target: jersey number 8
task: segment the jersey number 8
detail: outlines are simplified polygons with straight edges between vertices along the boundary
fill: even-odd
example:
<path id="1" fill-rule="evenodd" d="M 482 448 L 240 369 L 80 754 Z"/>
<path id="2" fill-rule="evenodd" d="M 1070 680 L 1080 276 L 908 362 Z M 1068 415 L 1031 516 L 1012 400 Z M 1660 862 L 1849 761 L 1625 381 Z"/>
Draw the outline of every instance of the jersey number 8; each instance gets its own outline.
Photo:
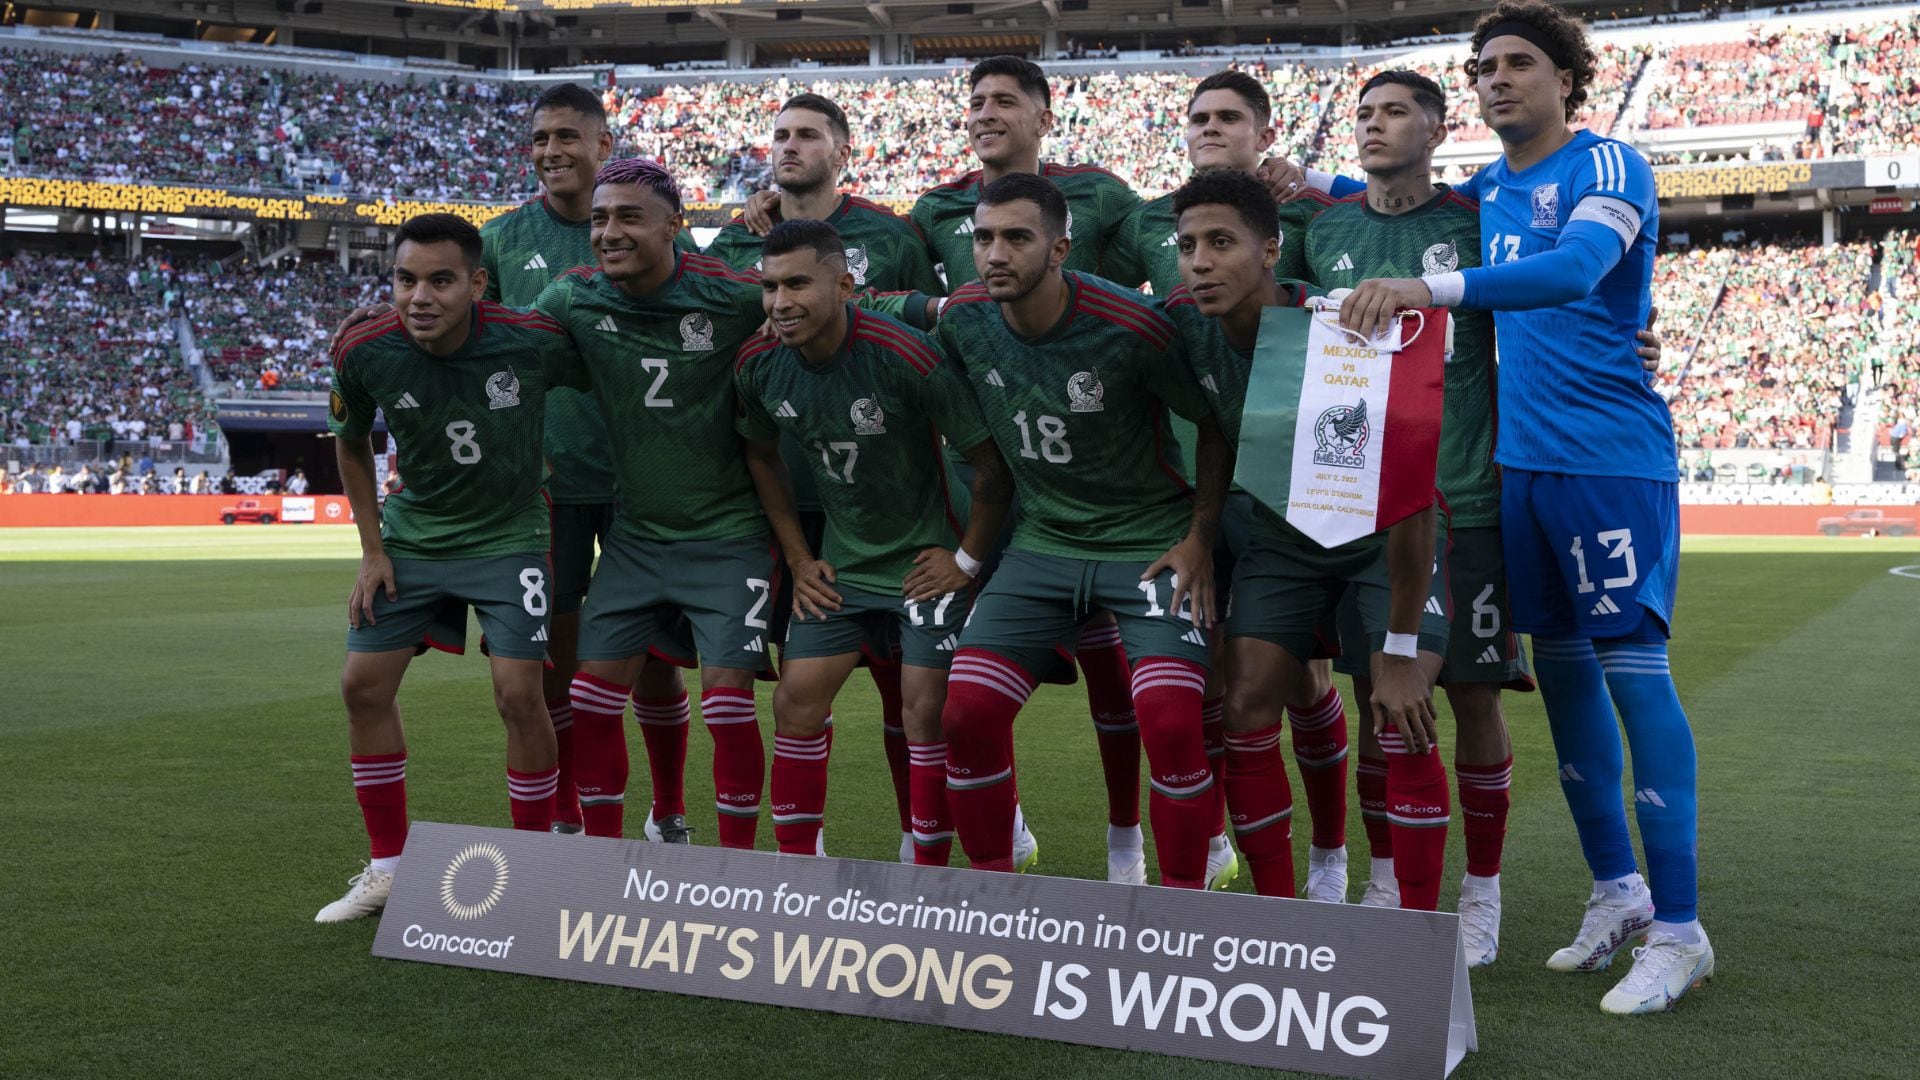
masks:
<path id="1" fill-rule="evenodd" d="M 477 429 L 471 421 L 461 420 L 449 423 L 444 430 L 451 441 L 451 456 L 456 463 L 467 465 L 479 462 L 482 457 L 481 449 L 473 439 Z"/>

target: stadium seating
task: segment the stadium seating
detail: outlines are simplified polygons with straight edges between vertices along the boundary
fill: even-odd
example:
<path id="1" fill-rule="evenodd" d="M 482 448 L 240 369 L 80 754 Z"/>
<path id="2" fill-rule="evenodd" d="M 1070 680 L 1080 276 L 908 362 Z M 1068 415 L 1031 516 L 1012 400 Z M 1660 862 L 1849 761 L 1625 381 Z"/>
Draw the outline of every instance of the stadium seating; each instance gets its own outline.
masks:
<path id="1" fill-rule="evenodd" d="M 385 296 L 386 284 L 382 279 L 352 279 L 329 262 L 310 262 L 284 269 L 266 268 L 215 273 L 198 271 L 183 275 L 187 286 L 186 309 L 198 345 L 216 382 L 240 390 L 325 390 L 329 379 L 328 342 L 338 316 L 356 306 Z"/>

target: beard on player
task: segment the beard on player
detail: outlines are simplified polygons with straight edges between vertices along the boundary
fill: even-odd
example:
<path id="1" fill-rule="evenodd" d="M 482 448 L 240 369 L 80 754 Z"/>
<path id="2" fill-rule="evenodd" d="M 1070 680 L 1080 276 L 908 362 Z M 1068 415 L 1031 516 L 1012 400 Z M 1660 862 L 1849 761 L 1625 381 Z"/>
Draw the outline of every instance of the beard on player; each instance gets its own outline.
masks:
<path id="1" fill-rule="evenodd" d="M 783 110 L 775 119 L 771 150 L 774 162 L 773 176 L 783 192 L 804 197 L 813 195 L 834 186 L 850 155 L 850 144 L 838 137 L 827 117 L 810 109 L 796 107 Z"/>
<path id="2" fill-rule="evenodd" d="M 1060 227 L 1049 227 L 1038 204 L 1024 199 L 989 205 L 984 203 L 976 209 L 973 248 L 975 269 L 990 298 L 1000 304 L 1015 304 L 1025 299 L 1052 278 L 1058 276 L 1070 250 L 1070 242 Z"/>
<path id="3" fill-rule="evenodd" d="M 626 287 L 631 283 L 664 280 L 670 273 L 675 260 L 674 239 L 682 227 L 682 216 L 665 197 L 650 188 L 637 184 L 600 184 L 594 191 L 590 228 L 591 246 L 607 279 Z"/>

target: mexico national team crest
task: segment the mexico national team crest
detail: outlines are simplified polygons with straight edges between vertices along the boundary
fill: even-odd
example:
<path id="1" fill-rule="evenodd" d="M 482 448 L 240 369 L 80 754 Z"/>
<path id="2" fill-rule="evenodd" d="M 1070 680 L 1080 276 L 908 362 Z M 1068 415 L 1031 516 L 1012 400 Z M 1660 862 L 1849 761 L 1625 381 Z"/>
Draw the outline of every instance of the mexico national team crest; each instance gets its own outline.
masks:
<path id="1" fill-rule="evenodd" d="M 870 266 L 870 261 L 866 248 L 855 246 L 844 248 L 844 254 L 848 272 L 852 275 L 856 286 L 865 286 L 867 282 L 867 276 Z"/>
<path id="2" fill-rule="evenodd" d="M 879 435 L 885 433 L 884 423 L 885 413 L 876 397 L 868 397 L 857 400 L 852 406 L 850 412 L 856 435 Z"/>
<path id="3" fill-rule="evenodd" d="M 1441 242 L 1430 247 L 1423 253 L 1422 260 L 1423 274 L 1429 275 L 1453 272 L 1459 268 L 1458 253 L 1452 242 Z"/>
<path id="4" fill-rule="evenodd" d="M 1104 411 L 1104 388 L 1095 371 L 1081 371 L 1070 377 L 1067 388 L 1071 412 L 1079 413 L 1090 413 Z"/>
<path id="5" fill-rule="evenodd" d="M 1535 187 L 1532 192 L 1532 217 L 1531 226 L 1535 228 L 1557 228 L 1560 224 L 1559 192 L 1557 183 L 1547 183 Z"/>
<path id="6" fill-rule="evenodd" d="M 1345 468 L 1364 468 L 1366 463 L 1365 450 L 1370 434 L 1366 402 L 1364 398 L 1354 405 L 1336 405 L 1321 412 L 1314 425 L 1316 449 L 1312 459 L 1314 464 Z"/>
<path id="7" fill-rule="evenodd" d="M 713 339 L 714 327 L 707 315 L 701 312 L 693 312 L 684 317 L 678 326 L 683 340 L 683 351 L 694 352 L 711 351 L 714 346 Z"/>
<path id="8" fill-rule="evenodd" d="M 516 406 L 520 403 L 519 395 L 520 383 L 512 371 L 499 371 L 488 378 L 485 389 L 490 402 L 490 408 L 495 410 Z"/>

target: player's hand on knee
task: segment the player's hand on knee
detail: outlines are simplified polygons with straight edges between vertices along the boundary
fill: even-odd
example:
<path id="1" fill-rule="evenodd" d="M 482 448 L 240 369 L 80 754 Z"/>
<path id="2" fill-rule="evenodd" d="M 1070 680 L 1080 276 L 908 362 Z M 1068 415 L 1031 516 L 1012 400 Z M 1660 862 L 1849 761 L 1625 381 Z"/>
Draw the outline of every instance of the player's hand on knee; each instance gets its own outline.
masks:
<path id="1" fill-rule="evenodd" d="M 1306 196 L 1310 187 L 1304 167 L 1286 158 L 1273 157 L 1265 159 L 1255 171 L 1255 177 L 1265 183 L 1276 202 L 1283 204 L 1290 203 Z"/>
<path id="2" fill-rule="evenodd" d="M 1656 305 L 1650 308 L 1647 326 L 1636 333 L 1637 348 L 1636 353 L 1642 361 L 1644 370 L 1650 375 L 1657 373 L 1662 357 L 1663 340 L 1656 328 L 1658 309 Z"/>
<path id="3" fill-rule="evenodd" d="M 903 582 L 903 595 L 910 601 L 925 602 L 968 587 L 972 580 L 958 565 L 953 551 L 937 546 L 924 549 L 916 555 L 913 569 Z"/>
<path id="4" fill-rule="evenodd" d="M 829 611 L 838 611 L 841 607 L 841 595 L 831 587 L 836 580 L 836 570 L 823 559 L 808 559 L 792 567 L 794 578 L 794 616 L 803 620 L 810 616 L 825 620 Z"/>
<path id="5" fill-rule="evenodd" d="M 390 303 L 378 302 L 373 304 L 357 307 L 351 312 L 337 325 L 330 343 L 330 349 L 336 347 L 351 328 L 370 319 L 383 315 L 396 309 Z"/>
<path id="6" fill-rule="evenodd" d="M 1373 683 L 1374 732 L 1377 737 L 1390 724 L 1401 736 L 1412 754 L 1425 754 L 1436 743 L 1436 724 L 1431 697 L 1431 689 L 1416 659 L 1377 653 L 1378 658 Z"/>
<path id="7" fill-rule="evenodd" d="M 1183 603 L 1189 605 L 1191 620 L 1202 627 L 1212 628 L 1215 619 L 1211 546 L 1200 537 L 1189 535 L 1153 562 L 1141 576 L 1142 581 L 1154 580 L 1163 570 L 1172 570 L 1173 586 L 1169 610 L 1176 613 L 1181 612 Z"/>
<path id="8" fill-rule="evenodd" d="M 765 237 L 775 225 L 772 213 L 779 200 L 779 193 L 770 190 L 755 193 L 748 198 L 741 212 L 742 223 L 753 235 Z"/>
<path id="9" fill-rule="evenodd" d="M 349 601 L 349 625 L 357 629 L 363 624 L 369 626 L 377 624 L 373 612 L 374 597 L 377 591 L 384 590 L 387 600 L 392 603 L 397 597 L 391 558 L 383 551 L 364 554 Z"/>

